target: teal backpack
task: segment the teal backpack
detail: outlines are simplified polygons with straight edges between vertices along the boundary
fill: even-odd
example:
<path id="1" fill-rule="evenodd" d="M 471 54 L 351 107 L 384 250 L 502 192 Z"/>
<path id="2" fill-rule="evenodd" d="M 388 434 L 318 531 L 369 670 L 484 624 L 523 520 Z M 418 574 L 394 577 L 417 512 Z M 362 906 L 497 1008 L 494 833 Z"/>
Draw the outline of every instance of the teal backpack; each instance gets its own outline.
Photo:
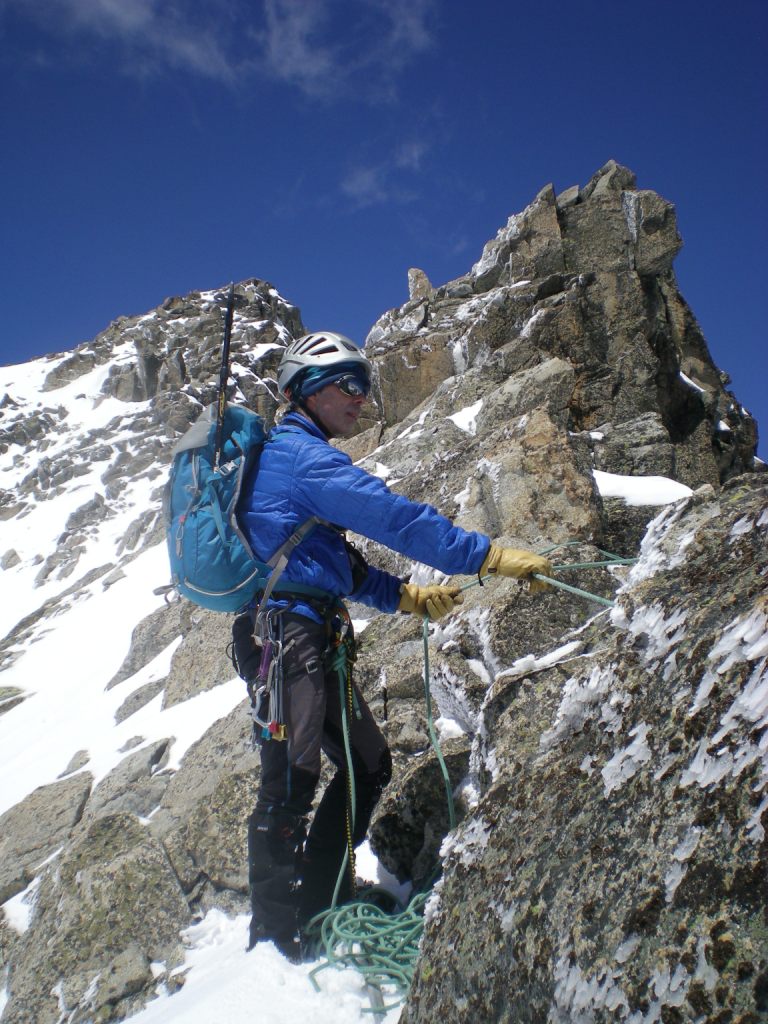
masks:
<path id="1" fill-rule="evenodd" d="M 172 582 L 170 587 L 196 604 L 215 611 L 235 613 L 252 605 L 259 596 L 262 608 L 275 588 L 293 550 L 320 520 L 314 516 L 299 527 L 267 562 L 257 560 L 237 522 L 236 510 L 244 478 L 258 459 L 266 439 L 265 424 L 260 416 L 243 407 L 227 405 L 225 397 L 233 307 L 233 291 L 230 287 L 218 401 L 207 408 L 174 447 L 169 481 L 165 488 L 163 505 Z M 315 588 L 292 583 L 288 589 L 292 595 L 317 596 L 322 593 Z"/>
<path id="2" fill-rule="evenodd" d="M 235 511 L 245 473 L 264 445 L 265 433 L 262 418 L 244 408 L 228 406 L 225 411 L 221 457 L 216 466 L 214 439 L 216 431 L 215 406 L 209 406 L 174 448 L 170 477 L 164 498 L 168 550 L 173 585 L 183 596 L 204 607 L 223 612 L 237 611 L 251 603 L 270 569 L 256 560 L 236 521 Z"/>

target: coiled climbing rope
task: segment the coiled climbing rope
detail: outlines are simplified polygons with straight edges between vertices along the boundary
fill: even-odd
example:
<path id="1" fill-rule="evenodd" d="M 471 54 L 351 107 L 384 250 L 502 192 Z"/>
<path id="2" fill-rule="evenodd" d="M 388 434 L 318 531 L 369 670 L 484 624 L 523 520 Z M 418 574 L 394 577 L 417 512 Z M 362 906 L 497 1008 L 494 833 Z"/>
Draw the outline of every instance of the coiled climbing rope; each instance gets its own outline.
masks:
<path id="1" fill-rule="evenodd" d="M 354 861 L 349 849 L 345 855 L 331 908 L 312 919 L 304 933 L 310 952 L 323 961 L 310 972 L 311 983 L 319 990 L 317 975 L 328 967 L 354 967 L 365 979 L 372 1004 L 371 1008 L 364 1010 L 380 1018 L 405 1001 L 409 992 L 419 953 L 419 945 L 424 925 L 424 909 L 430 892 L 417 892 L 404 908 L 389 894 L 375 886 L 359 894 L 356 899 L 340 906 L 336 904 L 343 874 Z M 444 779 L 450 831 L 456 827 L 456 815 L 450 778 L 434 728 L 430 684 L 429 645 L 429 618 L 423 618 L 424 688 L 428 734 Z M 553 571 L 587 570 L 634 564 L 638 559 L 621 557 L 597 548 L 602 560 L 553 565 Z M 534 574 L 535 578 L 554 587 L 603 606 L 612 607 L 614 602 L 607 598 L 573 586 L 555 578 Z M 339 664 L 342 710 L 349 703 L 348 668 L 342 659 Z M 581 541 L 569 541 L 546 549 L 539 554 L 548 555 L 558 549 L 579 545 Z M 461 586 L 462 591 L 483 583 L 492 577 L 484 577 Z M 353 781 L 351 759 L 345 734 L 348 774 Z M 385 998 L 395 1000 L 385 1005 Z"/>

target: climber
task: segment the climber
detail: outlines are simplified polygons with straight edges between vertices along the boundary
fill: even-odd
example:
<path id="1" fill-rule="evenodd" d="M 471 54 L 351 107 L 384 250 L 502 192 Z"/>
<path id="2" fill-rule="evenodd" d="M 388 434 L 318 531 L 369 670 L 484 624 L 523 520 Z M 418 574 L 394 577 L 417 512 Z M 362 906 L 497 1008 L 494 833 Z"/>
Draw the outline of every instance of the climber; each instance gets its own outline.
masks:
<path id="1" fill-rule="evenodd" d="M 316 515 L 319 521 L 295 549 L 281 577 L 281 585 L 300 584 L 315 588 L 324 599 L 299 595 L 292 600 L 270 601 L 267 615 L 277 651 L 281 654 L 282 706 L 286 740 L 272 739 L 261 743 L 261 777 L 256 805 L 248 821 L 248 853 L 252 916 L 249 947 L 268 939 L 293 960 L 300 957 L 300 931 L 309 919 L 331 905 L 346 849 L 363 841 L 376 804 L 392 773 L 389 748 L 360 692 L 355 687 L 348 727 L 355 795 L 354 834 L 348 837 L 348 780 L 338 671 L 329 663 L 333 646 L 350 628 L 342 598 L 348 597 L 384 612 L 402 612 L 439 619 L 463 601 L 456 585 L 416 585 L 369 565 L 344 536 L 344 529 L 362 535 L 445 574 L 494 574 L 528 580 L 531 593 L 547 587 L 531 574 L 551 575 L 550 561 L 529 551 L 501 547 L 483 535 L 456 527 L 429 505 L 413 502 L 389 490 L 383 481 L 353 464 L 348 456 L 328 443 L 330 438 L 352 435 L 371 386 L 371 363 L 353 342 L 334 332 L 305 335 L 287 347 L 278 369 L 278 386 L 290 409 L 271 433 L 257 465 L 246 479 L 237 512 L 239 523 L 256 556 L 265 560 L 305 521 Z M 321 771 L 321 749 L 337 769 L 306 829 Z M 339 893 L 339 903 L 352 896 L 353 879 L 346 877 Z M 349 631 L 344 641 L 352 660 Z"/>

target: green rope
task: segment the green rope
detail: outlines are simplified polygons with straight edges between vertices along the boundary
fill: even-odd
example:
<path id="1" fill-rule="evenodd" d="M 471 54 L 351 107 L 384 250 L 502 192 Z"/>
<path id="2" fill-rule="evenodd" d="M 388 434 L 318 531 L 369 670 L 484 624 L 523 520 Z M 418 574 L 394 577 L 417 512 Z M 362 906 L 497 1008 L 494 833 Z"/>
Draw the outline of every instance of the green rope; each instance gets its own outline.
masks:
<path id="1" fill-rule="evenodd" d="M 304 936 L 310 948 L 321 953 L 325 960 L 310 972 L 310 979 L 317 992 L 320 988 L 316 975 L 329 967 L 353 967 L 363 975 L 377 1005 L 362 1012 L 381 1014 L 402 1005 L 410 989 L 419 951 L 419 943 L 423 929 L 423 911 L 429 892 L 416 893 L 403 910 L 396 913 L 388 912 L 370 901 L 380 889 L 371 886 L 367 896 L 337 907 L 337 900 L 345 869 L 349 861 L 349 854 L 346 848 L 343 861 L 337 880 L 331 908 L 315 916 L 304 929 Z M 455 808 L 449 774 L 434 728 L 431 699 L 429 655 L 429 617 L 423 616 L 424 675 L 423 675 L 428 734 L 442 772 L 446 793 L 450 831 L 456 827 Z M 349 775 L 353 776 L 342 671 L 346 660 L 341 657 L 332 665 L 339 672 L 342 709 L 342 722 Z M 395 1002 L 384 1006 L 384 990 L 394 989 Z"/>
<path id="2" fill-rule="evenodd" d="M 419 943 L 423 928 L 423 912 L 429 893 L 416 893 L 406 907 L 397 912 L 388 912 L 371 901 L 384 890 L 373 887 L 356 900 L 336 907 L 341 881 L 348 862 L 346 851 L 338 878 L 332 907 L 313 918 L 305 929 L 305 935 L 311 948 L 325 960 L 309 973 L 315 990 L 320 990 L 316 975 L 329 967 L 354 967 L 363 975 L 376 1005 L 362 1011 L 380 1015 L 402 1004 L 408 996 L 419 953 Z M 423 616 L 424 686 L 428 734 L 443 775 L 451 830 L 455 829 L 456 817 L 450 777 L 435 733 L 431 705 L 429 647 L 429 618 Z M 554 571 L 577 570 L 632 564 L 636 561 L 597 549 L 605 560 L 554 566 Z M 572 586 L 554 578 L 533 573 L 536 579 L 585 599 L 610 607 L 613 601 Z M 342 665 L 346 675 L 346 658 L 342 652 L 335 664 L 340 676 L 343 729 L 348 770 L 354 786 L 343 685 L 341 681 Z M 580 545 L 582 541 L 570 541 L 550 547 L 540 554 L 547 554 L 555 549 Z M 459 588 L 463 591 L 496 577 L 487 576 L 469 582 Z M 394 989 L 395 1002 L 385 1006 L 383 992 Z"/>
<path id="3" fill-rule="evenodd" d="M 402 911 L 393 914 L 364 899 L 346 904 L 331 912 L 319 915 L 310 924 L 310 929 L 319 927 L 319 945 L 325 950 L 325 960 L 309 973 L 314 988 L 319 991 L 318 974 L 329 967 L 353 967 L 361 973 L 369 987 L 379 992 L 381 996 L 380 1006 L 362 1012 L 380 1013 L 395 1008 L 405 1000 L 411 985 L 419 950 L 419 943 L 423 930 L 423 910 L 428 897 L 428 893 L 417 893 Z M 394 990 L 391 996 L 395 1001 L 383 1006 L 384 991 Z"/>
<path id="4" fill-rule="evenodd" d="M 577 588 L 551 577 L 540 574 L 533 573 L 532 578 L 545 582 L 549 585 L 602 605 L 613 608 L 614 602 L 610 600 L 581 589 Z"/>
<path id="5" fill-rule="evenodd" d="M 342 731 L 347 769 L 348 796 L 347 817 L 347 841 L 341 866 L 337 879 L 331 903 L 331 910 L 336 908 L 345 872 L 349 870 L 352 877 L 352 886 L 354 890 L 354 850 L 352 844 L 356 806 L 356 788 L 349 734 L 348 707 L 351 683 L 346 645 L 343 641 L 339 646 L 332 666 L 337 672 L 339 681 Z"/>
<path id="6" fill-rule="evenodd" d="M 553 566 L 553 571 L 560 571 L 593 568 L 598 568 L 619 565 L 630 565 L 635 564 L 637 558 L 613 558 L 603 560 L 590 562 L 572 563 Z"/>
<path id="7" fill-rule="evenodd" d="M 637 558 L 625 558 L 598 548 L 597 551 L 603 556 L 605 560 L 557 565 L 553 566 L 553 571 L 576 570 L 598 568 L 616 565 L 630 565 L 635 564 Z M 615 602 L 601 596 L 565 583 L 555 578 L 533 573 L 533 578 L 575 595 L 607 607 L 613 607 Z M 543 555 L 564 547 L 577 546 L 583 542 L 577 541 L 569 541 L 550 547 L 539 553 Z"/>

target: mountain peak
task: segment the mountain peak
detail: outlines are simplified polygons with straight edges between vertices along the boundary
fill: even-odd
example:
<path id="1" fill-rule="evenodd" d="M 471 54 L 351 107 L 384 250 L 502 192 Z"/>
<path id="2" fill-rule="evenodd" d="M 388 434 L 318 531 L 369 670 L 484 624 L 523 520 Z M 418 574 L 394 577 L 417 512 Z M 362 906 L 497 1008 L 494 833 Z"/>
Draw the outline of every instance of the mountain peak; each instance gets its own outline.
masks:
<path id="1" fill-rule="evenodd" d="M 764 764 L 757 735 L 764 727 L 765 611 L 758 586 L 766 551 L 765 475 L 756 454 L 757 425 L 730 391 L 674 278 L 673 261 L 681 245 L 673 206 L 611 160 L 584 187 L 544 188 L 502 227 L 463 276 L 438 286 L 411 267 L 407 302 L 382 314 L 365 342 L 374 369 L 373 398 L 356 435 L 340 444 L 353 460 L 416 502 L 428 502 L 460 525 L 514 546 L 556 551 L 559 578 L 577 589 L 533 598 L 508 580 L 466 590 L 465 603 L 428 638 L 436 709 L 455 734 L 445 747 L 462 822 L 443 846 L 443 878 L 428 916 L 421 972 L 403 1021 L 433 1020 L 464 999 L 490 1020 L 484 993 L 512 1019 L 569 1020 L 583 1002 L 594 1020 L 636 1020 L 649 1008 L 759 1007 L 765 967 L 758 950 L 761 889 L 755 867 L 764 837 Z M 244 828 L 258 779 L 242 685 L 229 663 L 229 619 L 156 594 L 168 577 L 161 500 L 174 443 L 217 393 L 227 287 L 168 298 L 153 311 L 117 320 L 73 351 L 0 370 L 0 576 L 3 582 L 0 729 L 5 768 L 0 794 L 2 884 L 8 994 L 2 1023 L 124 1019 L 175 977 L 184 956 L 179 931 L 208 913 L 235 915 L 248 907 Z M 373 824 L 372 845 L 382 865 L 402 880 L 431 876 L 449 826 L 424 718 L 420 624 L 353 606 L 361 637 L 356 676 L 392 747 L 396 775 Z M 229 396 L 273 421 L 279 414 L 275 372 L 286 343 L 305 332 L 300 313 L 265 280 L 236 283 Z M 402 577 L 435 582 L 435 571 L 359 536 L 355 542 L 371 562 Z M 603 613 L 578 590 L 616 605 Z"/>

